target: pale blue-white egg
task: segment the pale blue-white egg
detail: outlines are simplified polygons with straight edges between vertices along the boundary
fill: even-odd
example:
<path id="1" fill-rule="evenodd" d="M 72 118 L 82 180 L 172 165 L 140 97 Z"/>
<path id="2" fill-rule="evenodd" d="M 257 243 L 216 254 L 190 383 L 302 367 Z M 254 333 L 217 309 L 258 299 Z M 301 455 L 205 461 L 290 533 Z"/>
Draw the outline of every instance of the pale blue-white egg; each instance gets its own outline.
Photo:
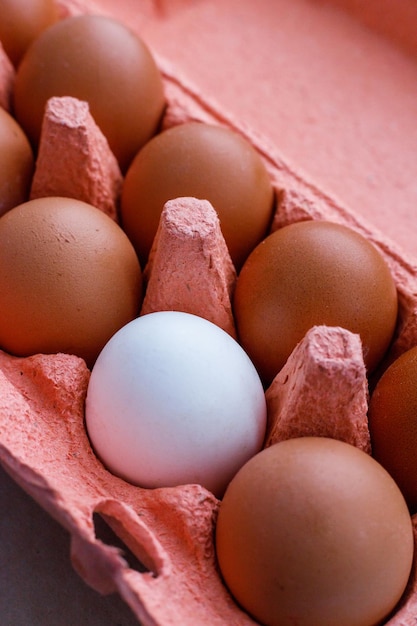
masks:
<path id="1" fill-rule="evenodd" d="M 112 337 L 100 354 L 92 371 L 86 399 L 86 427 L 94 450 L 108 470 L 129 482 L 146 488 L 169 487 L 193 483 L 201 484 L 219 497 L 240 467 L 263 447 L 266 425 L 266 403 L 263 387 L 255 367 L 238 342 L 216 325 L 198 316 L 176 311 L 163 311 L 144 315 L 127 324 Z"/>

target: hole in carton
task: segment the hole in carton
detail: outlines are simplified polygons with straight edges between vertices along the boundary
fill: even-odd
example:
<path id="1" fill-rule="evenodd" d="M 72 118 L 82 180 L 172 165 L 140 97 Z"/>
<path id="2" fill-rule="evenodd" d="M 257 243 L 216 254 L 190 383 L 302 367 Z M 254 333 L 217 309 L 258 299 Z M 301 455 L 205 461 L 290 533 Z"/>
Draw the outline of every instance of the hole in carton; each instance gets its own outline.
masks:
<path id="1" fill-rule="evenodd" d="M 107 545 L 117 548 L 119 550 L 122 557 L 126 562 L 127 566 L 131 569 L 141 573 L 147 573 L 151 571 L 136 555 L 116 533 L 105 519 L 103 515 L 94 512 L 93 517 L 93 521 L 96 538 Z"/>

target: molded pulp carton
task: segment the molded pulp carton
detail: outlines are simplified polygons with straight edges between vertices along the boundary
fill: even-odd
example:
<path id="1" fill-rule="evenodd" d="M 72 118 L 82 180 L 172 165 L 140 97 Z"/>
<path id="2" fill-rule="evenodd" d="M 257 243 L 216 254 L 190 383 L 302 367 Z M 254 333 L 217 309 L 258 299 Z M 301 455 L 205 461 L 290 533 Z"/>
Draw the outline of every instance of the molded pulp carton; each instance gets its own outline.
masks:
<path id="1" fill-rule="evenodd" d="M 413 212 L 417 204 L 417 8 L 413 0 L 374 2 L 307 0 L 210 1 L 60 0 L 61 16 L 90 12 L 114 16 L 141 34 L 151 49 L 162 72 L 168 103 L 162 125 L 164 129 L 191 119 L 228 126 L 242 133 L 262 155 L 274 185 L 277 200 L 271 231 L 298 220 L 327 219 L 348 225 L 368 237 L 382 252 L 390 266 L 398 288 L 400 310 L 398 328 L 384 366 L 417 342 L 417 232 Z M 144 626 L 255 624 L 233 601 L 223 584 L 216 566 L 213 539 L 218 500 L 198 484 L 151 491 L 135 487 L 110 474 L 94 456 L 84 428 L 83 413 L 89 371 L 82 359 L 64 354 L 18 358 L 0 352 L 0 462 L 15 481 L 71 533 L 71 561 L 83 580 L 102 594 L 118 591 Z M 267 444 L 296 435 L 317 434 L 340 438 L 370 452 L 367 418 L 368 389 L 359 338 L 340 328 L 313 327 L 266 391 L 269 424 Z M 206 317 L 236 336 L 230 300 L 236 278 L 213 208 L 204 200 L 181 198 L 166 203 L 145 275 L 147 287 L 141 314 L 162 309 L 180 309 Z M 91 202 L 116 219 L 122 175 L 85 103 L 69 97 L 49 100 L 31 196 L 69 195 Z M 388 624 L 410 626 L 417 621 L 416 568 L 403 598 Z M 94 522 L 105 521 L 144 566 L 132 569 L 118 549 L 99 540 Z M 3 51 L 0 64 L 0 102 L 8 109 L 14 72 Z M 64 145 L 71 173 L 62 171 L 59 155 Z M 196 221 L 196 234 L 191 237 L 186 225 L 189 211 Z M 185 268 L 190 289 L 182 289 Z"/>

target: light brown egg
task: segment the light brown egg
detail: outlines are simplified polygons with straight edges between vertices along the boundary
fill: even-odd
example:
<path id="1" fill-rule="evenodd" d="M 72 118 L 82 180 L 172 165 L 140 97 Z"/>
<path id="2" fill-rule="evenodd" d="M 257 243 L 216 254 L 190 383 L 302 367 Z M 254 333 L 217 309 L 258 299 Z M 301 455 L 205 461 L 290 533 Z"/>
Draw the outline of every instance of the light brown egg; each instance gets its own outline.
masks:
<path id="1" fill-rule="evenodd" d="M 217 557 L 224 580 L 238 603 L 263 625 L 272 626 L 374 626 L 390 613 L 402 596 L 410 575 L 414 548 L 412 522 L 404 499 L 394 480 L 371 456 L 349 444 L 326 438 L 306 437 L 284 441 L 264 450 L 248 461 L 232 480 L 220 505 L 216 534 Z"/>
<path id="2" fill-rule="evenodd" d="M 91 365 L 107 341 L 114 333 L 138 314 L 141 301 L 141 269 L 132 245 L 123 231 L 113 220 L 91 205 L 73 199 L 48 197 L 30 201 L 16 207 L 0 218 L 0 348 L 14 355 L 25 356 L 37 353 L 52 353 L 63 352 L 78 355 Z"/>
<path id="3" fill-rule="evenodd" d="M 396 324 L 398 304 L 396 287 L 389 268 L 381 253 L 366 238 L 349 228 L 338 224 L 324 221 L 306 221 L 287 226 L 273 233 L 256 248 L 247 260 L 238 278 L 234 296 L 234 312 L 240 341 L 253 361 L 265 383 L 269 383 L 283 366 L 294 348 L 310 328 L 316 325 L 340 326 L 361 336 L 365 364 L 370 372 L 377 366 L 389 346 Z"/>
<path id="4" fill-rule="evenodd" d="M 147 46 L 129 28 L 114 20 L 100 15 L 81 15 L 59 21 L 41 34 L 26 53 L 17 71 L 14 94 L 14 107 L 16 117 L 36 147 L 39 139 L 43 115 L 47 100 L 54 96 L 72 96 L 89 103 L 91 114 L 107 139 L 122 169 L 126 168 L 138 150 L 155 133 L 165 106 L 162 79 L 158 68 Z"/>
<path id="5" fill-rule="evenodd" d="M 58 13 L 57 6 L 54 0 L 0 0 L 0 40 L 5 50 L 13 64 L 17 66 L 29 46 L 39 35 L 44 30 L 55 22 L 58 18 Z"/>
<path id="6" fill-rule="evenodd" d="M 259 155 L 248 141 L 232 130 L 218 126 L 196 122 L 188 122 L 164 131 L 152 139 L 136 156 L 127 173 L 121 197 L 121 214 L 123 227 L 134 244 L 142 265 L 146 262 L 158 225 L 163 206 L 170 199 L 188 196 L 209 201 L 218 213 L 221 229 L 234 264 L 240 268 L 247 256 L 266 234 L 272 218 L 274 194 L 269 175 Z"/>
<path id="7" fill-rule="evenodd" d="M 34 156 L 28 139 L 21 128 L 10 114 L 0 107 L 0 216 L 15 206 L 27 200 L 29 196 L 30 187 L 34 168 Z"/>
<path id="8" fill-rule="evenodd" d="M 373 455 L 390 473 L 395 479 L 402 491 L 412 513 L 417 513 L 417 361 L 417 347 L 413 347 L 403 354 L 390 365 L 379 380 L 371 396 L 369 408 L 369 425 Z"/>

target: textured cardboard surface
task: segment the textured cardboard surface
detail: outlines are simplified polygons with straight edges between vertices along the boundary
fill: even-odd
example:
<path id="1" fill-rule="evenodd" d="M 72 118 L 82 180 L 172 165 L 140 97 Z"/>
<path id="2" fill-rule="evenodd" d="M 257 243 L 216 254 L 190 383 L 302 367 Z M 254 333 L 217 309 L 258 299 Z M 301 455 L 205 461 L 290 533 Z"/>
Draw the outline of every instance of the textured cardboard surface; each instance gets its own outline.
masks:
<path id="1" fill-rule="evenodd" d="M 263 154 L 277 190 L 279 206 L 273 228 L 298 219 L 327 218 L 349 224 L 378 244 L 392 267 L 400 294 L 401 322 L 391 358 L 417 341 L 416 310 L 416 266 L 413 230 L 417 228 L 412 213 L 415 202 L 416 108 L 417 70 L 412 46 L 395 46 L 408 38 L 407 29 L 376 28 L 377 18 L 368 12 L 367 23 L 375 27 L 373 32 L 358 22 L 353 1 L 347 3 L 354 13 L 348 15 L 328 2 L 296 2 L 264 0 L 260 3 L 239 3 L 235 0 L 217 4 L 203 0 L 188 2 L 144 2 L 139 13 L 136 0 L 102 0 L 94 2 L 61 2 L 72 12 L 88 10 L 116 15 L 142 32 L 158 56 L 170 101 L 165 121 L 166 126 L 191 118 L 224 123 L 241 130 Z M 49 624 L 129 625 L 143 618 L 145 624 L 244 624 L 252 622 L 239 611 L 232 620 L 234 608 L 214 577 L 212 545 L 200 542 L 210 526 L 216 502 L 195 489 L 144 498 L 145 526 L 138 524 L 131 511 L 133 494 L 116 480 L 109 484 L 83 446 L 84 465 L 77 464 L 73 446 L 79 439 L 58 436 L 52 447 L 45 444 L 53 420 L 43 432 L 45 453 L 39 455 L 33 440 L 21 445 L 29 429 L 17 423 L 26 416 L 35 430 L 42 395 L 34 394 L 30 413 L 22 409 L 22 397 L 6 385 L 10 416 L 21 415 L 3 431 L 2 461 L 15 476 L 72 535 L 72 539 L 1 472 L 0 494 L 5 511 L 0 525 L 2 536 L 0 602 L 1 623 L 10 626 Z M 154 580 L 124 567 L 115 551 L 98 543 L 90 515 L 94 509 L 120 525 L 117 530 L 128 539 L 134 535 L 134 549 L 160 577 Z M 105 593 L 118 590 L 136 610 L 136 619 L 116 595 L 102 599 L 70 571 L 69 550 L 75 568 L 91 586 Z M 413 624 L 417 611 L 415 598 L 391 624 Z M 384 6 L 401 20 L 411 10 L 409 1 Z M 196 501 L 202 504 L 199 525 L 192 522 Z M 65 462 L 60 463 L 56 451 L 64 452 Z"/>

